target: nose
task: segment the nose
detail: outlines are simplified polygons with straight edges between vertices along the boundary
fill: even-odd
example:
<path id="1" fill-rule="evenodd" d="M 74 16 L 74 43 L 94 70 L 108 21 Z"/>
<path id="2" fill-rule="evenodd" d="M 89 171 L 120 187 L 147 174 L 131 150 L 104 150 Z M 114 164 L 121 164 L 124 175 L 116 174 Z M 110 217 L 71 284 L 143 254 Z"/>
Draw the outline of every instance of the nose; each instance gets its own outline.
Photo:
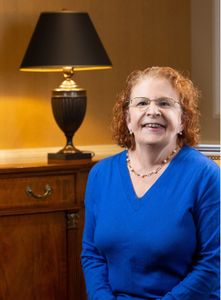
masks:
<path id="1" fill-rule="evenodd" d="M 149 116 L 153 115 L 154 116 L 161 116 L 161 112 L 158 105 L 156 104 L 154 100 L 152 100 L 148 106 L 146 112 L 147 115 Z"/>

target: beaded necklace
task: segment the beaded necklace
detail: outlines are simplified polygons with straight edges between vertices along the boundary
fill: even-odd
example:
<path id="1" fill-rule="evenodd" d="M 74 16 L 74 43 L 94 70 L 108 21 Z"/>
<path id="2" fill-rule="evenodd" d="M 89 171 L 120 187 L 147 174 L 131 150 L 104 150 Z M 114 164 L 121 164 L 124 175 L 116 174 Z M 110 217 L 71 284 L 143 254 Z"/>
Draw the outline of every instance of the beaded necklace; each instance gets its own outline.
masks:
<path id="1" fill-rule="evenodd" d="M 177 148 L 173 150 L 166 159 L 164 159 L 162 163 L 154 170 L 149 172 L 150 173 L 142 174 L 141 174 L 135 171 L 131 165 L 131 161 L 129 157 L 128 151 L 127 150 L 126 158 L 127 164 L 130 171 L 132 173 L 139 177 L 144 178 L 149 177 L 156 174 L 162 169 L 164 165 L 170 161 L 173 156 L 177 153 L 178 148 Z"/>

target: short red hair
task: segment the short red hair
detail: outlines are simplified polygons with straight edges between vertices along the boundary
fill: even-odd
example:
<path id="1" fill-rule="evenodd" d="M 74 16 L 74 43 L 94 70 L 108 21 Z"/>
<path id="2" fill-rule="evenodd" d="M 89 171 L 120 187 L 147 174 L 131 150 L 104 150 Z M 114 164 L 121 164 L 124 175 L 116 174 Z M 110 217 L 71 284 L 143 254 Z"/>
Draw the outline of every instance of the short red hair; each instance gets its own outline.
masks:
<path id="1" fill-rule="evenodd" d="M 172 86 L 177 92 L 180 98 L 180 102 L 182 109 L 183 134 L 178 136 L 178 143 L 181 147 L 186 144 L 192 146 L 199 144 L 199 121 L 200 113 L 198 108 L 199 92 L 190 79 L 184 76 L 176 70 L 170 67 L 149 67 L 144 70 L 133 71 L 127 78 L 125 87 L 119 95 L 113 110 L 112 130 L 114 139 L 120 147 L 125 147 L 129 149 L 134 149 L 135 145 L 134 137 L 129 132 L 126 121 L 128 108 L 128 100 L 130 99 L 130 95 L 133 88 L 142 78 L 147 77 L 165 78 L 170 82 Z"/>

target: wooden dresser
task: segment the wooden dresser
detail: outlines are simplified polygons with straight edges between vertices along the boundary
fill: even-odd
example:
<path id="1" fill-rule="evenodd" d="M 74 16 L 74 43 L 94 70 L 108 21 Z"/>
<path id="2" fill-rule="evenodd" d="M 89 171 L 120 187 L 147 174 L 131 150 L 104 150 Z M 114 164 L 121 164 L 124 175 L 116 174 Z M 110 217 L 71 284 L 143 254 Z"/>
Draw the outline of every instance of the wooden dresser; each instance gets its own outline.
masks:
<path id="1" fill-rule="evenodd" d="M 84 194 L 88 173 L 93 163 L 89 161 L 77 161 L 72 163 L 11 165 L 0 166 L 0 283 L 0 300 L 86 300 L 84 282 L 80 262 L 81 242 L 84 218 Z"/>

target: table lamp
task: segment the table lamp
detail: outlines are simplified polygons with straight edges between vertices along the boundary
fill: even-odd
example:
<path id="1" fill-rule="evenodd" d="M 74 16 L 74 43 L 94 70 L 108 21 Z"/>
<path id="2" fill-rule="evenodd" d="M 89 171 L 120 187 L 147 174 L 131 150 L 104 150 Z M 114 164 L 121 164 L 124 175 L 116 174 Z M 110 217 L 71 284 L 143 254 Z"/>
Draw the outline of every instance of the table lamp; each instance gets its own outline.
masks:
<path id="1" fill-rule="evenodd" d="M 66 144 L 63 149 L 56 153 L 48 153 L 48 161 L 54 161 L 78 159 L 90 159 L 93 155 L 89 152 L 83 152 L 76 148 L 73 143 L 73 138 L 75 133 L 80 126 L 85 116 L 87 100 L 86 90 L 78 87 L 72 78 L 75 71 L 88 70 L 110 69 L 112 65 L 110 60 L 87 12 L 83 12 L 62 11 L 60 12 L 45 12 L 41 13 L 20 67 L 20 71 L 41 72 L 63 72 L 64 76 L 64 80 L 59 87 L 53 90 L 51 101 L 53 114 L 58 126 L 63 132 L 66 137 Z"/>

